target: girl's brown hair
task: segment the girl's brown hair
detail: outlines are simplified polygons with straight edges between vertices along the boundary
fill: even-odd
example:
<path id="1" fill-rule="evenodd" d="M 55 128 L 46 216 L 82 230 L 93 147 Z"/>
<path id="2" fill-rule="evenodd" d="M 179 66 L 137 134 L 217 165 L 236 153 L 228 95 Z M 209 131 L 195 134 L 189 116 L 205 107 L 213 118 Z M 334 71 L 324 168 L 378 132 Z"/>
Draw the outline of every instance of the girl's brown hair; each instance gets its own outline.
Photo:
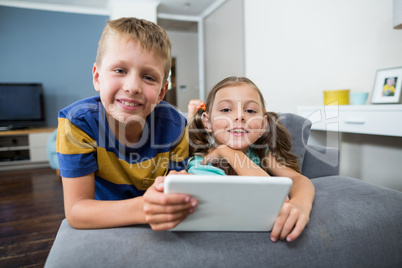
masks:
<path id="1" fill-rule="evenodd" d="M 277 162 L 294 170 L 300 172 L 296 155 L 290 152 L 291 146 L 290 135 L 279 119 L 279 115 L 274 112 L 266 112 L 264 97 L 258 88 L 250 79 L 243 77 L 237 77 L 233 76 L 224 79 L 214 86 L 212 90 L 209 93 L 205 105 L 207 114 L 210 114 L 216 94 L 220 89 L 231 86 L 236 86 L 242 84 L 247 84 L 256 90 L 260 97 L 263 108 L 267 117 L 267 129 L 251 147 L 259 158 L 263 169 L 268 172 L 263 160 L 265 158 L 266 148 L 270 150 L 274 156 Z M 209 133 L 205 129 L 202 119 L 203 109 L 198 109 L 191 121 L 189 125 L 190 154 L 206 154 L 210 148 L 211 138 Z"/>
<path id="2" fill-rule="evenodd" d="M 116 35 L 120 38 L 125 38 L 131 41 L 138 42 L 143 49 L 151 51 L 162 58 L 165 62 L 164 71 L 165 72 L 164 81 L 168 78 L 171 67 L 171 42 L 169 37 L 164 29 L 158 25 L 152 22 L 146 20 L 129 17 L 127 18 L 121 18 L 114 20 L 108 21 L 106 26 L 104 28 L 98 45 L 98 49 L 96 59 L 97 64 L 101 66 L 102 58 L 107 48 L 107 39 L 112 35 Z"/>

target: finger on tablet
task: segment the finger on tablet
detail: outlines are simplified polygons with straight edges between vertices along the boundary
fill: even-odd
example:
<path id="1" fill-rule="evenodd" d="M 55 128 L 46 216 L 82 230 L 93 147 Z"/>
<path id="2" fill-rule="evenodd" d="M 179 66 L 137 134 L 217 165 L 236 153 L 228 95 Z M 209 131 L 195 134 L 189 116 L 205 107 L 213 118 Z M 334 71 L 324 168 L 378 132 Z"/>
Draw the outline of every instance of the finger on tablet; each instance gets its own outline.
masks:
<path id="1" fill-rule="evenodd" d="M 298 217 L 297 213 L 290 213 L 283 226 L 279 237 L 282 240 L 286 239 L 289 233 L 291 233 L 291 232 L 295 225 L 298 218 Z"/>
<path id="2" fill-rule="evenodd" d="M 290 242 L 298 238 L 301 234 L 306 226 L 308 222 L 305 218 L 301 217 L 302 218 L 299 218 L 292 232 L 287 236 L 286 240 L 289 242 Z"/>
<path id="3" fill-rule="evenodd" d="M 171 229 L 175 227 L 181 222 L 183 221 L 183 219 L 179 219 L 174 221 L 168 222 L 163 222 L 152 224 L 150 224 L 151 228 L 155 231 L 163 231 Z"/>
<path id="4" fill-rule="evenodd" d="M 270 237 L 273 242 L 276 242 L 279 238 L 279 237 L 282 232 L 282 230 L 287 218 L 288 218 L 290 211 L 289 206 L 286 204 L 284 204 L 279 214 L 274 223 L 271 233 Z"/>

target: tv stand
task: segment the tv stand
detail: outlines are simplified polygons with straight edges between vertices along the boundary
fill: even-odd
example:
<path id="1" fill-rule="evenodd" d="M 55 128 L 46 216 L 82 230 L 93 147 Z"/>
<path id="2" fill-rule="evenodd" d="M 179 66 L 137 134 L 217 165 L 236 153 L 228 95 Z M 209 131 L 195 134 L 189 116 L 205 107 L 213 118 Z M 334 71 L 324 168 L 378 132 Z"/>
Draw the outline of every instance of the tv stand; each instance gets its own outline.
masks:
<path id="1" fill-rule="evenodd" d="M 0 131 L 0 171 L 5 171 L 49 167 L 47 151 L 47 142 L 50 135 L 56 128 L 34 128 L 15 130 Z"/>
<path id="2" fill-rule="evenodd" d="M 7 126 L 2 126 L 4 127 L 0 127 L 0 131 L 7 131 L 11 130 L 11 128 Z"/>
<path id="3" fill-rule="evenodd" d="M 13 124 L 0 126 L 0 132 L 6 131 L 21 130 L 27 130 L 38 129 L 42 129 L 44 128 L 42 123 L 38 123 L 36 124 L 27 125 L 21 124 Z"/>

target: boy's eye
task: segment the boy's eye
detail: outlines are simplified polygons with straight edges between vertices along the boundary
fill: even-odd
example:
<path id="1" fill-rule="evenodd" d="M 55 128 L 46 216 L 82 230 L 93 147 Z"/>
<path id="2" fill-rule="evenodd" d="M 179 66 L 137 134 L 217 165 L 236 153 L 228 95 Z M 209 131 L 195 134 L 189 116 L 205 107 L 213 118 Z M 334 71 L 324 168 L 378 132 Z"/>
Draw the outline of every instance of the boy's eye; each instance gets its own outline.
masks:
<path id="1" fill-rule="evenodd" d="M 152 82 L 156 81 L 153 77 L 149 75 L 145 75 L 144 78 L 145 80 L 152 81 Z"/>
<path id="2" fill-rule="evenodd" d="M 126 72 L 124 69 L 118 68 L 113 70 L 115 71 L 113 72 L 120 74 L 125 74 Z"/>

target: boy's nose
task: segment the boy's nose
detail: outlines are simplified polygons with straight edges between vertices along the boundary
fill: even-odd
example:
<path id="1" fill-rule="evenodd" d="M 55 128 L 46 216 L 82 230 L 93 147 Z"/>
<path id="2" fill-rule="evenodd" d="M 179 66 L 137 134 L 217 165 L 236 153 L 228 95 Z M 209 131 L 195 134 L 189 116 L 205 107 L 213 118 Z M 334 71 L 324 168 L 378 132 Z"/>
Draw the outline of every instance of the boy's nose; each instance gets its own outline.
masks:
<path id="1" fill-rule="evenodd" d="M 131 94 L 139 94 L 142 92 L 141 83 L 141 79 L 133 76 L 129 78 L 128 77 L 124 84 L 123 90 L 128 93 Z"/>

